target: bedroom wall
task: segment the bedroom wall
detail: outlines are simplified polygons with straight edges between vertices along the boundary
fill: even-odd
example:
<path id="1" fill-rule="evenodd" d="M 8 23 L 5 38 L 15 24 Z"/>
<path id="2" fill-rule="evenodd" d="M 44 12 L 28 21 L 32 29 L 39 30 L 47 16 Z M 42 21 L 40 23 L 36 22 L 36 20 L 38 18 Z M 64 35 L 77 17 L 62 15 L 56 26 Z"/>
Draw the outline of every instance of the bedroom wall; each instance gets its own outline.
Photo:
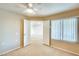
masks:
<path id="1" fill-rule="evenodd" d="M 19 15 L 15 13 L 10 12 L 5 10 L 0 9 L 0 54 L 10 50 L 13 49 L 20 47 L 20 23 L 21 15 Z"/>

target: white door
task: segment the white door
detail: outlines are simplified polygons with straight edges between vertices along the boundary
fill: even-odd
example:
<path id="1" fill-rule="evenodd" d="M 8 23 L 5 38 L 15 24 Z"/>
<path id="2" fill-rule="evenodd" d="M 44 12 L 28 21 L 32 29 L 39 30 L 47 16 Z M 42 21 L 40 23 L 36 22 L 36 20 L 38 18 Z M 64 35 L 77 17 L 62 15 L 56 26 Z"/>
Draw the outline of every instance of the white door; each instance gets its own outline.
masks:
<path id="1" fill-rule="evenodd" d="M 43 44 L 48 45 L 49 47 L 50 43 L 50 21 L 48 20 L 44 21 L 43 22 Z"/>
<path id="2" fill-rule="evenodd" d="M 24 46 L 27 46 L 30 42 L 30 34 L 29 36 L 30 30 L 30 22 L 29 21 L 25 19 L 24 22 Z"/>

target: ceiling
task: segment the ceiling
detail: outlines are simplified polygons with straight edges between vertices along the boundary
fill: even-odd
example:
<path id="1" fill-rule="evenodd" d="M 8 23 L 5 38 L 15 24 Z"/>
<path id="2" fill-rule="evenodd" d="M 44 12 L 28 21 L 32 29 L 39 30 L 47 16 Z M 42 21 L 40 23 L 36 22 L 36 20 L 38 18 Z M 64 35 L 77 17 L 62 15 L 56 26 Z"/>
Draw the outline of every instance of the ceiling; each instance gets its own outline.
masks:
<path id="1" fill-rule="evenodd" d="M 25 12 L 24 11 L 28 8 L 26 8 L 23 6 L 21 5 L 20 7 L 20 3 L 0 3 L 0 9 L 2 9 L 6 10 L 20 14 L 27 16 L 45 16 L 58 13 L 62 12 L 73 9 L 78 8 L 79 8 L 79 4 L 77 3 L 33 3 L 33 8 L 37 9 L 37 11 L 35 11 L 35 14 L 29 14 Z"/>

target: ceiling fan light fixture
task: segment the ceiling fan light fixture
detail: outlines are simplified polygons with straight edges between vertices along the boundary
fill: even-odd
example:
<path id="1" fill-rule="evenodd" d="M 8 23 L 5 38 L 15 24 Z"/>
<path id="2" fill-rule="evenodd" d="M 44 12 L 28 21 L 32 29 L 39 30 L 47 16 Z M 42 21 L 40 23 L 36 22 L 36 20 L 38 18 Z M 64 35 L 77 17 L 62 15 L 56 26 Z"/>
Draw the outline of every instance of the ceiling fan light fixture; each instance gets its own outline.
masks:
<path id="1" fill-rule="evenodd" d="M 38 9 L 34 8 L 33 9 L 34 11 L 38 11 Z"/>
<path id="2" fill-rule="evenodd" d="M 31 14 L 33 14 L 34 16 L 35 12 L 31 9 L 27 9 L 23 12 L 30 15 Z"/>
<path id="3" fill-rule="evenodd" d="M 25 10 L 29 13 L 33 13 L 34 11 L 31 9 L 30 9 Z"/>
<path id="4" fill-rule="evenodd" d="M 32 3 L 28 3 L 28 6 L 31 7 L 32 7 Z"/>

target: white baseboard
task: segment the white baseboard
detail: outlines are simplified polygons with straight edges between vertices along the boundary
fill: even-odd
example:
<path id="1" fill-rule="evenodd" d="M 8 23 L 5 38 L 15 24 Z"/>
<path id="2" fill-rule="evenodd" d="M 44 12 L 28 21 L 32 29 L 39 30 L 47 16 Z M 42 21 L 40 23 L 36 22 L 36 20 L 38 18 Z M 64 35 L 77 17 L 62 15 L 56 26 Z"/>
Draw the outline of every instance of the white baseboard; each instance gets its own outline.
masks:
<path id="1" fill-rule="evenodd" d="M 17 47 L 17 48 L 12 49 L 5 52 L 0 53 L 0 55 L 2 55 L 8 53 L 12 51 L 20 48 L 21 47 Z"/>
<path id="2" fill-rule="evenodd" d="M 12 51 L 20 48 L 21 47 L 17 47 L 17 48 L 12 49 L 5 52 L 0 53 L 0 55 L 2 55 L 8 53 Z M 28 45 L 24 45 L 27 46 L 31 44 L 31 43 L 26 44 Z"/>
<path id="3" fill-rule="evenodd" d="M 29 44 L 24 45 L 24 47 L 28 46 L 32 43 L 27 43 Z"/>
<path id="4" fill-rule="evenodd" d="M 68 50 L 61 48 L 54 46 L 52 47 L 54 48 L 67 52 L 72 54 L 77 55 L 79 56 L 79 54 Z"/>

